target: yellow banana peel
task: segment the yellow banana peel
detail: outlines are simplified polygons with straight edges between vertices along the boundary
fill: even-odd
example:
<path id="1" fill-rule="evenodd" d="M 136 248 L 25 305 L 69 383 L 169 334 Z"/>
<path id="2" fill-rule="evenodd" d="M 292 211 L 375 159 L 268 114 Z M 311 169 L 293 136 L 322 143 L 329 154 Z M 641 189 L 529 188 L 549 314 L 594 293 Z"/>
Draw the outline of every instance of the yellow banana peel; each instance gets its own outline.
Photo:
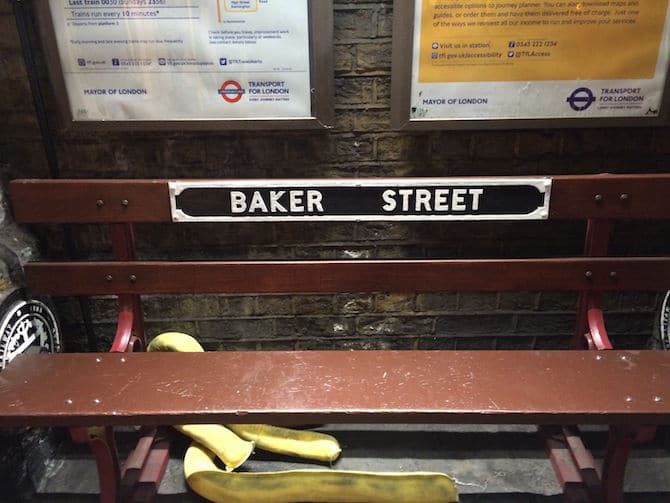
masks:
<path id="1" fill-rule="evenodd" d="M 187 483 L 194 492 L 214 503 L 292 503 L 308 501 L 316 503 L 450 503 L 459 501 L 454 483 L 448 476 L 438 473 L 379 473 L 331 470 L 295 470 L 280 472 L 248 473 L 230 473 L 217 468 L 214 462 L 214 453 L 194 442 L 188 449 L 184 461 L 184 466 Z"/>
<path id="2" fill-rule="evenodd" d="M 147 347 L 147 352 L 204 352 L 204 350 L 197 340 L 191 336 L 180 332 L 167 332 L 159 335 L 153 339 Z"/>
<path id="3" fill-rule="evenodd" d="M 254 443 L 244 440 L 222 425 L 210 424 L 199 424 L 197 425 L 175 425 L 174 428 L 205 446 L 217 455 L 226 466 L 226 470 L 233 470 L 241 465 L 247 460 L 254 450 Z M 169 332 L 161 334 L 152 340 L 146 349 L 150 352 L 205 352 L 197 340 L 189 335 L 177 332 Z"/>
<path id="4" fill-rule="evenodd" d="M 329 435 L 307 431 L 300 431 L 260 424 L 244 425 L 243 424 L 227 425 L 235 434 L 221 425 L 190 425 L 174 426 L 178 430 L 212 450 L 226 465 L 231 470 L 241 465 L 249 456 L 255 446 L 261 449 L 281 454 L 328 462 L 332 462 L 339 456 L 341 449 L 336 439 Z M 160 351 L 185 352 L 204 352 L 203 348 L 192 336 L 177 332 L 167 332 L 155 337 L 146 349 L 151 352 Z"/>
<path id="5" fill-rule="evenodd" d="M 338 441 L 330 435 L 309 431 L 295 430 L 262 424 L 228 424 L 227 427 L 243 439 L 254 442 L 257 448 L 284 455 L 294 456 L 326 462 L 333 462 L 338 458 L 341 452 L 341 448 Z"/>
<path id="6" fill-rule="evenodd" d="M 225 465 L 227 471 L 231 471 L 242 465 L 249 457 L 253 453 L 254 447 L 254 443 L 242 439 L 234 433 L 222 425 L 210 424 L 196 424 L 194 425 L 175 425 L 174 428 L 203 445 L 217 456 Z"/>
<path id="7" fill-rule="evenodd" d="M 459 501 L 454 483 L 446 474 L 425 472 L 403 473 L 379 473 L 333 470 L 329 469 L 255 473 L 231 473 L 251 455 L 255 446 L 272 452 L 331 462 L 339 456 L 341 449 L 335 437 L 321 433 L 294 430 L 261 424 L 231 424 L 227 426 L 211 425 L 183 425 L 174 427 L 196 441 L 188 448 L 184 461 L 184 467 L 187 483 L 194 492 L 215 503 L 294 503 L 308 500 L 315 503 L 450 503 Z M 147 351 L 203 352 L 203 348 L 196 340 L 187 334 L 171 332 L 159 335 L 148 346 Z M 216 455 L 225 465 L 225 471 L 217 467 L 214 461 Z"/>

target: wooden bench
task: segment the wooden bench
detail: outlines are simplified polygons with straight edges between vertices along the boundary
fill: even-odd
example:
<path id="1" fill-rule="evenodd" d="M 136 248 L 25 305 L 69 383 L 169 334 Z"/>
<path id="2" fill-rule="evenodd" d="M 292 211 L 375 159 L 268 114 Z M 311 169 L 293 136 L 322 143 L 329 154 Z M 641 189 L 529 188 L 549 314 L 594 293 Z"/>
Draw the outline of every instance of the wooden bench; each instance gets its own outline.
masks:
<path id="1" fill-rule="evenodd" d="M 120 315 L 111 353 L 21 355 L 0 376 L 0 426 L 69 426 L 77 441 L 90 441 L 98 462 L 102 501 L 116 501 L 135 490 L 155 491 L 165 468 L 168 451 L 149 428 L 121 470 L 115 451 L 112 426 L 243 422 L 285 424 L 351 422 L 537 424 L 546 438 L 547 450 L 566 495 L 573 501 L 622 502 L 625 464 L 633 443 L 652 436 L 656 425 L 670 424 L 670 351 L 614 351 L 607 335 L 601 306 L 603 291 L 670 289 L 670 257 L 606 257 L 610 224 L 612 219 L 667 219 L 670 215 L 670 175 L 605 175 L 495 179 L 292 180 L 252 181 L 83 180 L 16 180 L 10 185 L 15 216 L 19 223 L 102 223 L 110 225 L 114 261 L 33 263 L 25 266 L 26 282 L 33 292 L 56 296 L 118 294 Z M 229 352 L 197 354 L 143 353 L 142 294 L 202 293 L 255 294 L 284 293 L 500 291 L 580 291 L 573 347 L 581 351 L 358 351 Z M 276 220 L 369 220 L 588 219 L 584 256 L 550 259 L 196 262 L 136 261 L 133 231 L 134 223 L 197 221 L 271 221 Z M 577 424 L 610 425 L 610 439 L 603 463 L 596 462 L 579 438 Z"/>

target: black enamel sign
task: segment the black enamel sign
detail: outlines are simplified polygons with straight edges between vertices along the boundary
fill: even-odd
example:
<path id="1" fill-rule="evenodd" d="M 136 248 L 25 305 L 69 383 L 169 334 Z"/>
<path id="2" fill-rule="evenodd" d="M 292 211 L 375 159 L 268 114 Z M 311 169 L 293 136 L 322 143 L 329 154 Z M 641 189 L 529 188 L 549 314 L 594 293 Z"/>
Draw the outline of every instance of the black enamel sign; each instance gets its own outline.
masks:
<path id="1" fill-rule="evenodd" d="M 404 220 L 499 220 L 546 219 L 548 215 L 551 180 L 547 179 L 377 179 L 355 180 L 272 180 L 171 182 L 170 187 L 173 222 L 194 221 L 273 221 L 306 220 L 358 221 Z"/>

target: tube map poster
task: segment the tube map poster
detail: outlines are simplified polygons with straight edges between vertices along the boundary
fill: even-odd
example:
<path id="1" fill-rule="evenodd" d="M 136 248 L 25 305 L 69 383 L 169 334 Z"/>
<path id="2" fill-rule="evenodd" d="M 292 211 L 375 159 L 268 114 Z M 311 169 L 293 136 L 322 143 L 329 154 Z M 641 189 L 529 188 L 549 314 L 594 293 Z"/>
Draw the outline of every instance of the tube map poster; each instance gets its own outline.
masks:
<path id="1" fill-rule="evenodd" d="M 411 105 L 411 119 L 416 121 L 436 119 L 452 120 L 570 118 L 654 117 L 659 115 L 667 74 L 670 51 L 668 0 L 592 0 L 570 1 L 546 0 L 537 1 L 497 0 L 416 0 Z"/>
<path id="2" fill-rule="evenodd" d="M 152 121 L 254 119 L 295 119 L 311 117 L 309 17 L 307 0 L 140 0 L 48 0 L 73 121 Z"/>

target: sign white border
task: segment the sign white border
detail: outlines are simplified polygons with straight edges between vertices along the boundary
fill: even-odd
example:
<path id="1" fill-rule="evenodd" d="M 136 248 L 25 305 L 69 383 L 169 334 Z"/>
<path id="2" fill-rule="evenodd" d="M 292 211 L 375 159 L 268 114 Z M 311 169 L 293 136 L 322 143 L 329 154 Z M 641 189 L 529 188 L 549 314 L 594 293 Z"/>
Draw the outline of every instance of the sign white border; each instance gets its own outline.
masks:
<path id="1" fill-rule="evenodd" d="M 299 221 L 351 221 L 355 222 L 396 221 L 462 221 L 545 220 L 549 218 L 549 213 L 552 179 L 547 177 L 539 178 L 404 178 L 382 179 L 347 179 L 327 181 L 316 179 L 233 180 L 229 181 L 212 180 L 192 181 L 172 181 L 168 182 L 172 221 L 176 223 L 189 222 L 276 222 Z M 520 186 L 528 186 L 536 188 L 544 196 L 542 205 L 529 214 L 447 215 L 311 215 L 266 217 L 268 216 L 190 216 L 176 207 L 176 199 L 184 190 L 196 188 L 250 188 L 317 188 L 404 187 L 415 187 L 438 186 L 451 187 Z"/>

